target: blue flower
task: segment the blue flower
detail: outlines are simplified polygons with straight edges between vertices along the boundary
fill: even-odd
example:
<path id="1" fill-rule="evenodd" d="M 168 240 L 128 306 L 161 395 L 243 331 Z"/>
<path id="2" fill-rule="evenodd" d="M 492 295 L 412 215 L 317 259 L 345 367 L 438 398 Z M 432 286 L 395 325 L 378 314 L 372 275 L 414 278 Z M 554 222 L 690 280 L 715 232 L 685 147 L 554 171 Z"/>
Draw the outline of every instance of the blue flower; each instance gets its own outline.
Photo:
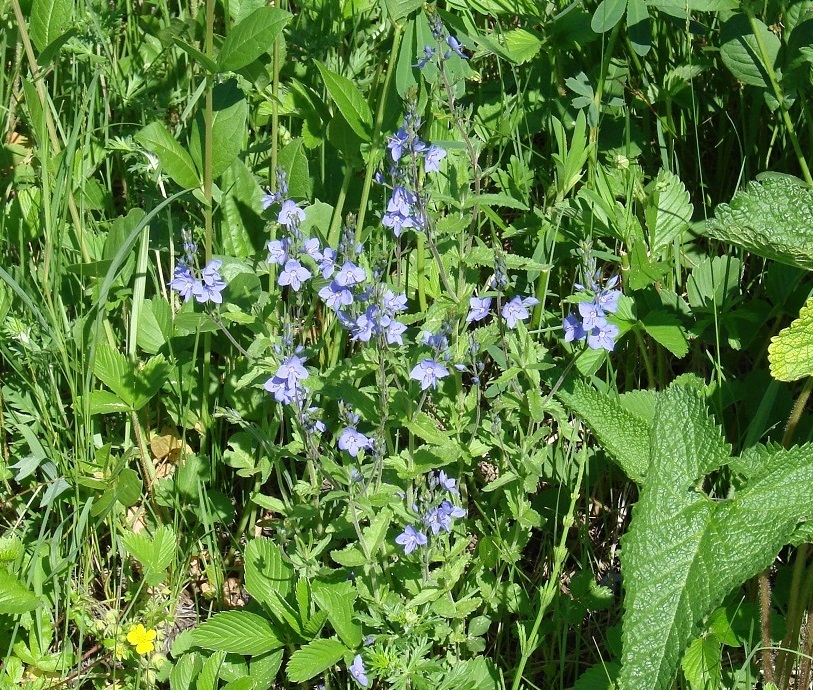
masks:
<path id="1" fill-rule="evenodd" d="M 298 226 L 305 218 L 305 214 L 303 210 L 298 207 L 292 200 L 286 200 L 283 204 L 278 216 L 278 223 L 290 228 L 294 226 Z"/>
<path id="2" fill-rule="evenodd" d="M 436 486 L 440 486 L 447 491 L 454 494 L 459 494 L 459 491 L 456 487 L 456 479 L 447 476 L 447 474 L 442 469 L 431 475 L 429 479 L 429 484 L 431 488 L 435 488 Z"/>
<path id="3" fill-rule="evenodd" d="M 453 52 L 463 59 L 468 59 L 468 56 L 461 50 L 466 47 L 458 41 L 456 37 L 452 36 L 448 36 L 446 39 L 446 43 L 447 43 L 451 50 L 446 52 L 444 56 L 447 60 L 449 58 L 452 52 Z"/>
<path id="4" fill-rule="evenodd" d="M 323 256 L 320 250 L 321 248 L 318 238 L 307 238 L 303 244 L 303 249 L 306 254 L 311 257 L 314 261 L 319 262 L 322 260 Z"/>
<path id="5" fill-rule="evenodd" d="M 339 311 L 344 306 L 348 306 L 353 303 L 354 299 L 351 290 L 340 285 L 334 280 L 328 285 L 320 289 L 318 293 L 319 297 L 323 299 L 328 306 L 335 311 Z"/>
<path id="6" fill-rule="evenodd" d="M 583 319 L 583 327 L 585 331 L 590 331 L 596 328 L 600 328 L 606 324 L 605 314 L 601 307 L 595 302 L 581 302 L 578 306 L 579 312 Z"/>
<path id="7" fill-rule="evenodd" d="M 306 268 L 297 260 L 293 259 L 289 259 L 285 264 L 284 270 L 280 274 L 278 278 L 278 284 L 282 286 L 290 285 L 294 291 L 299 291 L 303 283 L 310 279 L 312 275 L 310 271 Z"/>
<path id="8" fill-rule="evenodd" d="M 412 207 L 415 202 L 415 195 L 403 186 L 396 186 L 393 190 L 392 194 L 388 202 L 387 209 L 387 213 L 397 213 L 403 216 L 409 216 L 412 211 Z"/>
<path id="9" fill-rule="evenodd" d="M 435 49 L 429 45 L 424 46 L 424 56 L 420 58 L 416 64 L 411 66 L 416 67 L 419 69 L 423 69 L 428 62 L 434 57 L 435 53 Z"/>
<path id="10" fill-rule="evenodd" d="M 368 308 L 366 312 L 358 316 L 352 328 L 352 339 L 356 341 L 369 342 L 374 332 L 377 332 L 377 308 L 373 306 Z"/>
<path id="11" fill-rule="evenodd" d="M 407 298 L 405 294 L 396 295 L 393 291 L 388 289 L 384 293 L 382 297 L 382 305 L 384 310 L 392 314 L 401 312 L 406 310 L 407 306 Z"/>
<path id="12" fill-rule="evenodd" d="M 442 330 L 435 334 L 429 331 L 422 331 L 419 336 L 419 341 L 423 344 L 428 346 L 440 353 L 444 352 L 449 348 L 448 338 L 444 330 Z"/>
<path id="13" fill-rule="evenodd" d="M 436 535 L 442 530 L 447 532 L 451 532 L 451 516 L 438 507 L 427 512 L 424 516 L 423 521 L 426 528 Z"/>
<path id="14" fill-rule="evenodd" d="M 335 269 L 335 261 L 337 257 L 337 253 L 336 250 L 330 247 L 326 247 L 323 252 L 321 260 L 319 260 L 319 270 L 325 280 L 332 276 Z"/>
<path id="15" fill-rule="evenodd" d="M 193 290 L 197 281 L 191 269 L 181 259 L 176 266 L 173 276 L 173 280 L 169 283 L 170 287 L 178 292 L 186 303 L 193 297 Z"/>
<path id="16" fill-rule="evenodd" d="M 451 518 L 461 518 L 466 517 L 467 513 L 462 507 L 456 506 L 447 500 L 444 500 L 438 509 Z"/>
<path id="17" fill-rule="evenodd" d="M 599 292 L 595 299 L 597 304 L 604 312 L 615 313 L 618 311 L 618 301 L 622 294 L 621 290 L 612 290 L 606 288 Z"/>
<path id="18" fill-rule="evenodd" d="M 361 450 L 371 448 L 371 441 L 368 437 L 351 427 L 345 427 L 341 433 L 338 442 L 338 446 L 341 450 L 345 450 L 353 457 L 357 457 Z"/>
<path id="19" fill-rule="evenodd" d="M 270 206 L 280 200 L 280 194 L 276 192 L 269 192 L 261 198 L 261 204 L 263 210 L 267 210 Z"/>
<path id="20" fill-rule="evenodd" d="M 390 151 L 393 161 L 398 162 L 402 156 L 403 152 L 403 148 L 407 145 L 409 138 L 408 132 L 402 127 L 389 139 L 387 147 Z"/>
<path id="21" fill-rule="evenodd" d="M 492 297 L 480 298 L 476 297 L 470 297 L 470 311 L 466 318 L 466 322 L 472 322 L 479 321 L 487 317 L 489 312 L 492 301 Z"/>
<path id="22" fill-rule="evenodd" d="M 530 315 L 528 308 L 534 306 L 539 303 L 537 299 L 533 297 L 522 299 L 517 295 L 505 305 L 502 310 L 502 315 L 509 329 L 514 329 L 518 321 L 527 319 Z"/>
<path id="23" fill-rule="evenodd" d="M 396 544 L 403 546 L 405 554 L 409 554 L 417 548 L 417 547 L 426 545 L 428 540 L 426 535 L 416 530 L 410 524 L 405 528 L 404 532 L 397 536 L 395 540 Z"/>
<path id="24" fill-rule="evenodd" d="M 283 266 L 288 259 L 288 250 L 289 242 L 287 238 L 280 240 L 275 240 L 269 241 L 266 245 L 268 253 L 267 263 L 275 263 Z"/>
<path id="25" fill-rule="evenodd" d="M 385 329 L 385 336 L 387 344 L 391 345 L 395 344 L 403 346 L 403 342 L 402 335 L 407 329 L 406 325 L 396 320 L 389 317 L 384 317 L 388 320 L 384 327 Z"/>
<path id="26" fill-rule="evenodd" d="M 405 216 L 399 213 L 386 213 L 382 218 L 382 224 L 386 227 L 391 228 L 395 237 L 400 237 L 404 228 L 411 228 L 415 227 L 415 219 L 411 216 Z"/>
<path id="27" fill-rule="evenodd" d="M 429 358 L 425 358 L 414 367 L 410 373 L 410 378 L 421 382 L 421 386 L 422 390 L 426 390 L 431 387 L 436 389 L 439 380 L 449 375 L 448 369 L 442 365 Z"/>
<path id="28" fill-rule="evenodd" d="M 581 340 L 586 337 L 586 332 L 583 327 L 581 320 L 574 314 L 570 313 L 563 321 L 563 326 L 565 334 L 564 341 L 569 342 Z"/>
<path id="29" fill-rule="evenodd" d="M 600 349 L 604 349 L 608 351 L 613 351 L 615 343 L 615 339 L 619 333 L 618 327 L 605 321 L 602 325 L 595 327 L 587 336 L 587 340 L 589 347 L 595 350 Z"/>
<path id="30" fill-rule="evenodd" d="M 425 172 L 438 172 L 440 169 L 440 161 L 447 155 L 447 151 L 436 145 L 432 145 L 427 152 L 424 159 L 424 168 Z"/>
<path id="31" fill-rule="evenodd" d="M 360 654 L 357 654 L 354 659 L 353 664 L 347 668 L 353 678 L 363 687 L 366 688 L 369 683 L 366 670 L 364 666 L 363 660 Z"/>
<path id="32" fill-rule="evenodd" d="M 301 401 L 304 396 L 304 387 L 299 383 L 310 375 L 304 365 L 306 358 L 294 354 L 284 359 L 274 376 L 267 380 L 264 385 L 265 390 L 273 394 L 277 402 L 288 404 L 297 401 Z"/>
<path id="33" fill-rule="evenodd" d="M 366 273 L 364 269 L 349 261 L 346 261 L 335 277 L 335 282 L 342 287 L 351 287 L 366 281 Z"/>
<path id="34" fill-rule="evenodd" d="M 212 302 L 218 304 L 222 303 L 222 297 L 221 293 L 228 284 L 221 277 L 219 270 L 222 264 L 221 260 L 211 260 L 204 268 L 201 274 L 201 280 L 195 282 L 192 292 L 197 302 L 202 303 Z"/>

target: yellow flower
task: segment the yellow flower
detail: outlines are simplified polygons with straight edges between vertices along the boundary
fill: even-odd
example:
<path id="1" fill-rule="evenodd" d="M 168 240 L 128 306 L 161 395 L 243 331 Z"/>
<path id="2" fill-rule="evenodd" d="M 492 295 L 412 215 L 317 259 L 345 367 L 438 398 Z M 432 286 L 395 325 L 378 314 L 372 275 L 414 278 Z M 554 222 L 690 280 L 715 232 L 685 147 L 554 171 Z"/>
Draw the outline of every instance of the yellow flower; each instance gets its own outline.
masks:
<path id="1" fill-rule="evenodd" d="M 154 650 L 153 640 L 155 639 L 157 634 L 155 630 L 149 630 L 145 629 L 144 625 L 139 623 L 131 628 L 126 638 L 129 643 L 134 646 L 138 654 L 148 654 Z"/>

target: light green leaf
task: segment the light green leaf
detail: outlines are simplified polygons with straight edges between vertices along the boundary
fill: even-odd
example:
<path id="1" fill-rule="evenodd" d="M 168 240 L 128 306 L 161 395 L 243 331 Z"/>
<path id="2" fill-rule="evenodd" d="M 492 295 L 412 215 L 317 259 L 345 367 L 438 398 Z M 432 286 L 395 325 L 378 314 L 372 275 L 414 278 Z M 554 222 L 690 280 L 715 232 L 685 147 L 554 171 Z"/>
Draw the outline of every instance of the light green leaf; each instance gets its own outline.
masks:
<path id="1" fill-rule="evenodd" d="M 693 690 L 719 690 L 722 686 L 722 674 L 721 670 L 722 654 L 721 641 L 714 634 L 695 639 L 686 652 L 681 663 L 685 676 Z"/>
<path id="2" fill-rule="evenodd" d="M 128 553 L 140 563 L 144 570 L 144 578 L 152 587 L 164 580 L 165 572 L 174 560 L 176 551 L 176 536 L 173 529 L 168 526 L 162 526 L 157 529 L 153 538 L 142 534 L 128 533 L 122 537 L 122 542 Z"/>
<path id="3" fill-rule="evenodd" d="M 220 185 L 223 193 L 220 208 L 225 222 L 220 224 L 222 250 L 224 254 L 242 259 L 252 256 L 261 249 L 265 223 L 259 213 L 263 192 L 254 176 L 243 161 L 237 158 L 221 177 Z"/>
<path id="4" fill-rule="evenodd" d="M 174 665 L 170 674 L 170 690 L 191 690 L 193 681 L 200 671 L 202 665 L 200 659 L 200 655 L 196 653 L 184 654 Z"/>
<path id="5" fill-rule="evenodd" d="M 126 403 L 113 393 L 103 390 L 95 390 L 90 392 L 90 415 L 100 414 L 123 413 L 131 411 L 131 406 Z"/>
<path id="6" fill-rule="evenodd" d="M 34 0 L 32 4 L 31 17 L 29 28 L 31 38 L 38 51 L 42 53 L 46 48 L 68 30 L 71 20 L 73 4 L 70 0 Z"/>
<path id="7" fill-rule="evenodd" d="M 521 28 L 516 28 L 505 33 L 505 46 L 515 64 L 522 64 L 532 59 L 539 51 L 543 44 L 542 39 L 537 32 Z"/>
<path id="8" fill-rule="evenodd" d="M 713 237 L 736 245 L 754 254 L 813 271 L 813 191 L 797 178 L 784 176 L 761 176 L 760 181 L 749 183 L 746 189 L 738 192 L 729 204 L 720 204 L 715 211 L 715 218 L 708 223 L 708 231 Z"/>
<path id="9" fill-rule="evenodd" d="M 585 671 L 578 679 L 574 685 L 572 690 L 614 690 L 616 687 L 615 682 L 620 671 L 620 665 L 616 662 L 607 662 L 593 666 Z"/>
<path id="10" fill-rule="evenodd" d="M 97 347 L 93 373 L 106 385 L 126 404 L 133 410 L 141 410 L 159 390 L 169 376 L 169 365 L 162 354 L 152 357 L 142 367 L 133 362 L 104 342 Z"/>
<path id="11" fill-rule="evenodd" d="M 294 652 L 286 666 L 286 672 L 290 681 L 295 683 L 309 680 L 332 666 L 342 659 L 344 655 L 350 651 L 346 646 L 337 640 L 329 639 L 316 639 Z"/>
<path id="12" fill-rule="evenodd" d="M 220 669 L 225 659 L 225 652 L 218 651 L 213 654 L 204 662 L 201 670 L 196 682 L 196 690 L 217 690 L 218 684 L 218 677 Z"/>
<path id="13" fill-rule="evenodd" d="M 372 137 L 371 133 L 373 120 L 369 105 L 353 81 L 328 69 L 324 64 L 317 60 L 315 63 L 321 74 L 326 88 L 337 107 L 354 132 L 365 142 L 371 141 Z"/>
<path id="14" fill-rule="evenodd" d="M 283 646 L 283 642 L 277 637 L 266 619 L 250 612 L 237 610 L 219 613 L 203 623 L 193 631 L 193 640 L 195 644 L 206 649 L 246 655 L 256 655 L 275 650 Z"/>
<path id="15" fill-rule="evenodd" d="M 767 70 L 747 16 L 742 13 L 736 13 L 722 24 L 720 38 L 721 43 L 720 54 L 723 62 L 735 78 L 749 85 L 766 88 L 771 87 Z M 759 19 L 754 20 L 772 67 L 775 67 L 782 41 Z"/>
<path id="16" fill-rule="evenodd" d="M 247 66 L 262 55 L 272 50 L 274 42 L 293 15 L 288 12 L 274 7 L 261 7 L 250 14 L 231 29 L 219 52 L 218 61 L 219 71 L 235 71 Z"/>
<path id="17" fill-rule="evenodd" d="M 353 605 L 357 595 L 354 586 L 349 582 L 344 582 L 337 584 L 332 584 L 315 581 L 312 588 L 313 597 L 319 607 L 326 612 L 329 622 L 343 643 L 352 649 L 360 646 L 362 641 L 362 630 L 360 625 L 353 621 L 354 610 Z"/>
<path id="18" fill-rule="evenodd" d="M 594 32 L 598 34 L 604 33 L 612 28 L 620 21 L 623 16 L 627 6 L 627 0 L 602 0 L 595 12 L 591 20 L 591 27 Z"/>
<path id="19" fill-rule="evenodd" d="M 262 537 L 250 541 L 245 550 L 245 586 L 250 595 L 262 603 L 269 605 L 276 602 L 275 592 L 284 598 L 290 590 L 293 573 L 292 567 L 284 559 L 281 550 L 274 542 L 267 538 Z"/>
<path id="20" fill-rule="evenodd" d="M 217 178 L 230 167 L 243 149 L 246 136 L 246 123 L 248 115 L 248 105 L 242 93 L 238 87 L 236 79 L 231 79 L 214 87 L 212 95 L 213 104 L 212 121 L 212 177 Z M 202 179 L 205 123 L 204 110 L 200 108 L 193 122 L 190 140 L 190 153 Z"/>
<path id="21" fill-rule="evenodd" d="M 777 380 L 789 382 L 813 375 L 813 298 L 809 298 L 801 310 L 799 316 L 791 325 L 772 338 L 768 353 L 771 374 Z"/>
<path id="22" fill-rule="evenodd" d="M 170 305 L 163 297 L 158 296 L 144 301 L 137 327 L 137 345 L 143 350 L 151 354 L 156 354 L 172 335 L 172 311 Z"/>
<path id="23" fill-rule="evenodd" d="M 278 166 L 287 171 L 287 180 L 290 197 L 309 199 L 313 191 L 313 181 L 310 176 L 308 161 L 304 140 L 300 138 L 294 138 L 279 151 Z"/>
<path id="24" fill-rule="evenodd" d="M 650 246 L 653 253 L 668 245 L 677 237 L 689 227 L 693 211 L 693 206 L 690 201 L 690 196 L 681 180 L 671 172 L 662 169 L 648 190 L 650 194 L 648 200 L 645 214 L 650 236 Z"/>
<path id="25" fill-rule="evenodd" d="M 34 609 L 40 604 L 40 599 L 12 574 L 0 568 L 0 614 L 21 614 Z"/>
<path id="26" fill-rule="evenodd" d="M 688 354 L 689 347 L 685 332 L 678 319 L 672 314 L 658 309 L 647 313 L 641 320 L 644 330 L 657 342 L 678 357 L 682 358 Z"/>
<path id="27" fill-rule="evenodd" d="M 134 137 L 135 141 L 158 158 L 163 170 L 167 174 L 177 183 L 186 189 L 200 188 L 201 182 L 191 157 L 169 133 L 162 123 L 154 122 L 141 129 Z"/>
<path id="28" fill-rule="evenodd" d="M 809 519 L 813 510 L 809 497 L 813 488 L 813 447 L 808 445 L 787 450 L 771 449 L 772 458 L 734 498 L 724 500 L 708 498 L 700 489 L 704 476 L 730 461 L 720 430 L 706 413 L 703 403 L 688 389 L 674 387 L 660 395 L 652 432 L 652 460 L 624 545 L 622 559 L 626 593 L 623 628 L 624 648 L 619 686 L 629 690 L 666 690 L 671 689 L 681 657 L 698 631 L 697 625 L 715 609 L 732 589 L 767 567 L 795 532 L 798 524 Z"/>
<path id="29" fill-rule="evenodd" d="M 385 5 L 389 16 L 392 21 L 397 23 L 417 9 L 423 6 L 423 0 L 385 0 Z"/>

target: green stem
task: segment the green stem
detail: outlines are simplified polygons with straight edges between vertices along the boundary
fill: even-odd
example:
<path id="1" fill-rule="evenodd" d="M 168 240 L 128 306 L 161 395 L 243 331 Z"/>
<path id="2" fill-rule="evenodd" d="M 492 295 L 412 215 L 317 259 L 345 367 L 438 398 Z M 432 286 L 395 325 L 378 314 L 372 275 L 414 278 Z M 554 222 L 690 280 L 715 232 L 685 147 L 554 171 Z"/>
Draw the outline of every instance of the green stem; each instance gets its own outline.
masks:
<path id="1" fill-rule="evenodd" d="M 769 56 L 760 31 L 760 27 L 752 10 L 744 3 L 743 8 L 748 18 L 760 55 L 761 61 L 767 75 L 776 99 L 779 105 L 780 112 L 804 178 L 808 185 L 813 186 L 813 180 L 796 134 L 794 126 L 787 109 L 783 90 L 776 77 L 772 62 Z"/>
<path id="2" fill-rule="evenodd" d="M 344 176 L 337 200 L 334 208 L 327 240 L 328 245 L 332 247 L 338 247 L 341 239 L 341 230 L 343 210 L 350 183 L 352 179 L 353 168 L 350 163 L 346 163 Z M 357 240 L 358 238 L 358 226 L 357 228 Z"/>
<path id="3" fill-rule="evenodd" d="M 568 533 L 574 522 L 576 506 L 580 493 L 587 457 L 587 446 L 585 443 L 579 457 L 578 472 L 575 485 L 571 494 L 571 503 L 569 509 L 562 522 L 563 528 L 558 545 L 554 549 L 554 561 L 550 576 L 544 587 L 540 589 L 538 610 L 530 632 L 521 648 L 521 656 L 514 674 L 512 690 L 518 690 L 522 684 L 524 670 L 530 657 L 540 647 L 539 636 L 539 630 L 542 621 L 560 586 L 560 578 L 563 565 L 568 553 L 567 546 L 567 539 Z"/>

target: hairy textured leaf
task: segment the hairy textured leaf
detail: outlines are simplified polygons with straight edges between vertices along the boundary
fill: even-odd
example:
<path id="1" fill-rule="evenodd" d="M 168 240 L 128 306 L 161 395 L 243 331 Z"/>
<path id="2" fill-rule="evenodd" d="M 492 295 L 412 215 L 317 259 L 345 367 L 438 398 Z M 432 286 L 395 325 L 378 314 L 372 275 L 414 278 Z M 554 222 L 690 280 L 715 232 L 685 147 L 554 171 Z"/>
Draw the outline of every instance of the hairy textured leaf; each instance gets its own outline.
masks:
<path id="1" fill-rule="evenodd" d="M 813 271 L 813 189 L 808 188 L 801 180 L 785 175 L 764 177 L 760 182 L 750 182 L 746 189 L 736 193 L 730 204 L 723 204 L 717 207 L 714 218 L 708 224 L 709 233 L 716 238 L 736 245 L 754 254 Z"/>
<path id="2" fill-rule="evenodd" d="M 689 195 L 684 185 L 678 177 L 669 171 L 660 170 L 656 180 L 652 183 L 647 207 L 645 213 L 647 225 L 650 233 L 650 246 L 653 252 L 668 245 L 688 227 L 692 217 L 693 209 Z"/>
<path id="3" fill-rule="evenodd" d="M 340 112 L 352 129 L 362 140 L 367 142 L 371 141 L 371 133 L 373 121 L 372 113 L 368 104 L 364 97 L 353 82 L 349 79 L 330 70 L 319 61 L 315 61 L 324 81 L 327 90 Z"/>
<path id="4" fill-rule="evenodd" d="M 135 141 L 158 158 L 163 170 L 167 174 L 177 183 L 186 189 L 193 189 L 202 185 L 191 157 L 170 134 L 162 123 L 153 122 L 140 130 L 134 137 Z"/>
<path id="5" fill-rule="evenodd" d="M 268 7 L 260 7 L 246 17 L 232 28 L 222 46 L 218 58 L 218 67 L 220 71 L 234 71 L 245 67 L 265 53 L 270 52 L 276 39 L 281 33 L 284 27 L 290 20 L 292 15 L 288 12 L 278 8 Z"/>
<path id="6" fill-rule="evenodd" d="M 49 45 L 67 31 L 71 21 L 73 3 L 69 0 L 33 0 L 29 28 L 31 38 L 40 54 Z"/>
<path id="7" fill-rule="evenodd" d="M 771 373 L 775 379 L 789 382 L 813 375 L 813 298 L 809 298 L 802 308 L 798 318 L 788 327 L 772 338 L 768 353 Z"/>
<path id="8" fill-rule="evenodd" d="M 246 655 L 256 655 L 275 650 L 283 646 L 283 642 L 279 640 L 266 619 L 250 612 L 237 610 L 219 613 L 203 623 L 193 631 L 193 640 L 195 644 L 206 649 Z"/>
<path id="9" fill-rule="evenodd" d="M 733 498 L 724 501 L 712 500 L 698 488 L 703 477 L 729 461 L 729 447 L 723 442 L 720 429 L 710 420 L 702 402 L 689 389 L 673 387 L 660 396 L 652 431 L 652 459 L 628 535 L 624 538 L 622 561 L 626 590 L 622 668 L 619 685 L 627 690 L 665 690 L 671 688 L 681 657 L 698 631 L 697 625 L 719 605 L 730 590 L 769 565 L 783 546 L 789 542 L 799 522 L 808 519 L 813 511 L 809 498 L 813 485 L 813 448 L 773 449 L 773 459 Z"/>
<path id="10" fill-rule="evenodd" d="M 721 44 L 720 53 L 723 61 L 734 77 L 749 85 L 768 88 L 770 84 L 768 73 L 748 18 L 745 14 L 736 13 L 721 26 Z M 760 20 L 754 19 L 772 68 L 775 65 L 781 45 L 780 39 Z"/>
<path id="11" fill-rule="evenodd" d="M 12 574 L 4 570 L 0 569 L 0 614 L 20 614 L 35 609 L 40 603 L 40 599 Z"/>
<path id="12" fill-rule="evenodd" d="M 339 640 L 327 639 L 316 639 L 294 652 L 286 666 L 286 671 L 290 682 L 303 682 L 310 679 L 329 668 L 343 658 L 344 654 L 350 651 Z"/>
<path id="13" fill-rule="evenodd" d="M 586 423 L 601 445 L 619 465 L 629 478 L 638 483 L 643 482 L 650 460 L 650 449 L 649 426 L 646 421 L 638 417 L 623 407 L 619 401 L 603 395 L 579 379 L 564 384 L 557 393 L 557 397 L 581 419 Z"/>

